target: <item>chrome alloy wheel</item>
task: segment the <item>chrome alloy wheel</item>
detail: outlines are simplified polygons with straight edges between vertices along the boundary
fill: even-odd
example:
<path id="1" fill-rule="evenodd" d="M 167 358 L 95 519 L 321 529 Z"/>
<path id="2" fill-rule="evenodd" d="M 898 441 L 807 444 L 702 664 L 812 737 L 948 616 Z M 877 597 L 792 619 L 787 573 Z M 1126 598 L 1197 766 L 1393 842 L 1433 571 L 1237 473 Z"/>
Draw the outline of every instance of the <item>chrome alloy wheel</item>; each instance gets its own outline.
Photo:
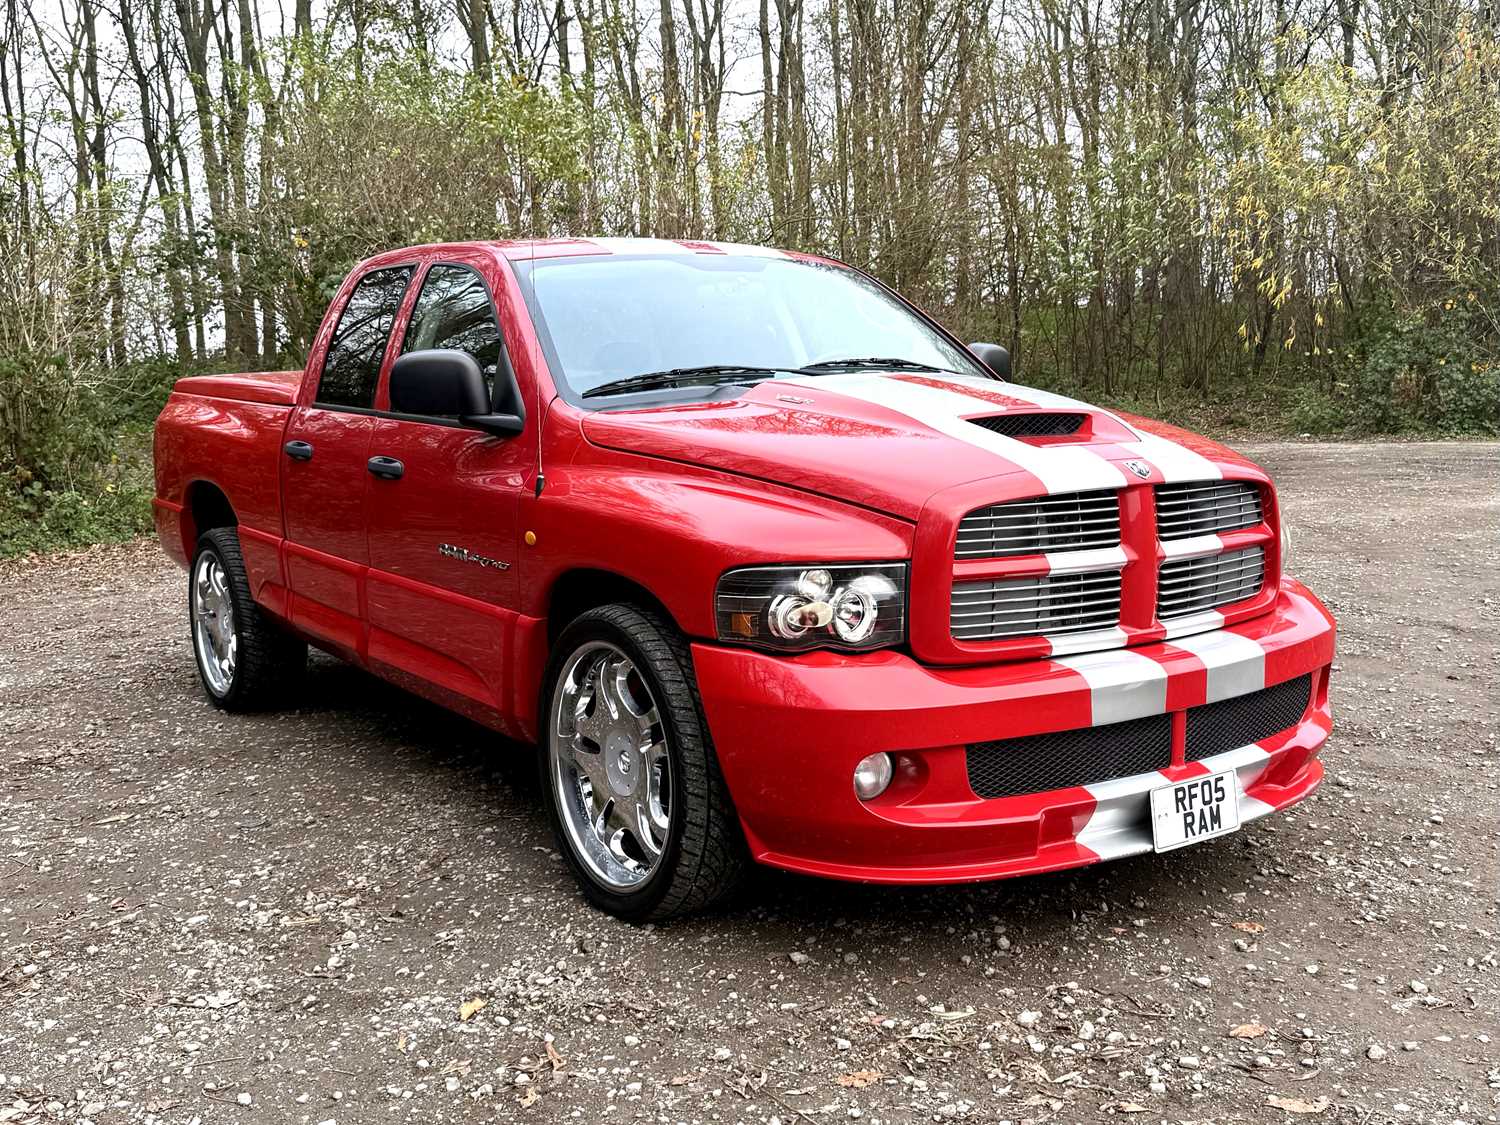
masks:
<path id="1" fill-rule="evenodd" d="M 624 651 L 607 641 L 591 641 L 574 650 L 560 671 L 551 707 L 548 754 L 554 792 L 563 825 L 576 854 L 596 880 L 613 891 L 628 890 L 644 882 L 659 865 L 667 841 L 673 796 L 670 760 L 658 708 L 642 674 Z"/>
<path id="2" fill-rule="evenodd" d="M 209 689 L 217 696 L 224 697 L 232 689 L 238 653 L 238 641 L 234 610 L 228 587 L 228 578 L 221 560 L 212 550 L 204 550 L 199 555 L 194 566 L 192 581 L 191 611 L 194 646 L 199 665 Z"/>

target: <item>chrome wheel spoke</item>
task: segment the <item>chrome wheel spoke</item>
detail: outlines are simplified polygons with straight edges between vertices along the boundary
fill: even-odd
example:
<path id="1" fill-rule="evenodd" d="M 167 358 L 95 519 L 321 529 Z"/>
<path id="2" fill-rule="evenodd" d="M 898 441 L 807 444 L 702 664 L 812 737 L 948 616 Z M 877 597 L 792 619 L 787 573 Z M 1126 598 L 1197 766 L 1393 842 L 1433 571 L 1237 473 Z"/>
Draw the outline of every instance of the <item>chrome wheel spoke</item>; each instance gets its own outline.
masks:
<path id="1" fill-rule="evenodd" d="M 643 797 L 632 809 L 632 831 L 642 852 L 650 863 L 654 863 L 660 856 L 665 842 L 666 824 L 658 824 L 648 800 Z"/>
<path id="2" fill-rule="evenodd" d="M 601 640 L 584 643 L 570 655 L 558 680 L 549 721 L 549 767 L 565 833 L 575 855 L 595 879 L 613 890 L 629 889 L 651 876 L 661 861 L 671 822 L 673 792 L 668 749 L 663 739 L 658 707 L 645 678 L 629 656 L 614 644 Z"/>
<path id="3" fill-rule="evenodd" d="M 667 791 L 670 774 L 669 760 L 665 743 L 657 742 L 647 747 L 644 756 L 646 767 L 646 790 L 643 805 L 651 827 L 655 829 L 663 840 L 670 825 L 668 812 L 670 797 Z"/>
<path id="4" fill-rule="evenodd" d="M 238 653 L 238 639 L 232 599 L 228 587 L 227 575 L 218 557 L 210 552 L 203 552 L 196 560 L 191 582 L 190 615 L 195 651 L 206 683 L 215 696 L 225 696 L 232 686 Z"/>
<path id="5" fill-rule="evenodd" d="M 586 749 L 575 744 L 573 756 L 578 768 L 579 775 L 589 783 L 595 804 L 607 797 L 609 789 L 601 751 L 597 749 Z"/>

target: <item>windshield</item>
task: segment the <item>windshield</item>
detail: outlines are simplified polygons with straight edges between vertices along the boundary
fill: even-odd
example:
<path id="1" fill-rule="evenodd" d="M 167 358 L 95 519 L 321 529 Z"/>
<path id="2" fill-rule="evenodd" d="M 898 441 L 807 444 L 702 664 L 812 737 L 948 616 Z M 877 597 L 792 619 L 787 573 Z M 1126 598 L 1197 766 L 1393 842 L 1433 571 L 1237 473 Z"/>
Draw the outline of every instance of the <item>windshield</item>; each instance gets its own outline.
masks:
<path id="1" fill-rule="evenodd" d="M 824 263 L 775 257 L 695 254 L 607 256 L 515 262 L 523 278 L 529 277 L 529 301 L 558 379 L 575 398 L 603 384 L 650 373 L 728 365 L 791 371 L 817 363 L 867 357 L 894 357 L 919 365 L 971 374 L 986 374 L 967 354 L 870 279 L 854 271 Z"/>

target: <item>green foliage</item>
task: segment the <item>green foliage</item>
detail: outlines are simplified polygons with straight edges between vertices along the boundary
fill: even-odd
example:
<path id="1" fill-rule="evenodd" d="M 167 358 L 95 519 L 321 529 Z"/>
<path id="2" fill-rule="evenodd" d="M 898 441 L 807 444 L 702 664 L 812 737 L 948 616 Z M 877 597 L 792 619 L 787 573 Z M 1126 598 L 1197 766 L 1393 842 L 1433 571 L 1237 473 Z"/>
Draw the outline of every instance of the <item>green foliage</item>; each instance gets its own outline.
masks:
<path id="1" fill-rule="evenodd" d="M 1452 434 L 1488 434 L 1500 431 L 1500 350 L 1476 294 L 1468 294 L 1423 311 L 1389 314 L 1362 340 L 1349 378 L 1346 409 L 1350 424 L 1361 431 L 1383 433 L 1434 431 Z"/>
<path id="2" fill-rule="evenodd" d="M 111 372 L 108 379 L 97 381 L 73 369 L 61 357 L 13 356 L 0 358 L 0 400 L 8 404 L 0 440 L 0 557 L 132 538 L 150 530 L 152 482 L 149 428 L 177 373 L 171 364 L 159 361 L 137 363 Z"/>

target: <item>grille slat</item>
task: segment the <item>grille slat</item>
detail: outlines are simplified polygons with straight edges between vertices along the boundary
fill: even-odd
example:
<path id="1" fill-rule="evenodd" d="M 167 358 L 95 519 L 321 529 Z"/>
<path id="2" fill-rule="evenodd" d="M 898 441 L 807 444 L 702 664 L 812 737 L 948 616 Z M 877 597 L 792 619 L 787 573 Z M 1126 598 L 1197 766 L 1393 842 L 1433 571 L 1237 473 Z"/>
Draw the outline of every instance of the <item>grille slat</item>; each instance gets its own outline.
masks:
<path id="1" fill-rule="evenodd" d="M 1002 557 L 1057 551 L 1113 547 L 1120 543 L 1118 494 L 1112 489 L 1014 501 L 973 510 L 960 521 L 955 550 L 956 558 Z"/>
<path id="2" fill-rule="evenodd" d="M 1249 527 L 1261 522 L 1262 512 L 1260 490 L 1254 483 L 1240 481 L 1192 482 L 1157 485 L 1155 491 L 1159 538 L 1169 540 Z"/>
<path id="3" fill-rule="evenodd" d="M 985 799 L 1014 796 L 1091 784 L 1166 768 L 1171 761 L 1171 715 L 1163 714 L 1114 724 L 968 745 L 966 757 L 969 782 L 976 795 Z"/>
<path id="4" fill-rule="evenodd" d="M 1300 721 L 1310 703 L 1312 674 L 1308 674 L 1258 691 L 1189 709 L 1186 718 L 1186 760 L 1197 761 L 1259 742 L 1290 729 Z"/>
<path id="5" fill-rule="evenodd" d="M 1120 574 L 1116 571 L 1068 575 L 1058 575 L 961 583 L 954 585 L 950 615 L 950 632 L 955 639 L 971 641 L 1068 632 L 1109 627 L 1119 619 Z"/>
<path id="6" fill-rule="evenodd" d="M 1255 546 L 1203 559 L 1166 560 L 1161 567 L 1158 586 L 1158 617 L 1163 620 L 1229 604 L 1247 599 L 1259 591 L 1264 581 L 1264 548 Z"/>

